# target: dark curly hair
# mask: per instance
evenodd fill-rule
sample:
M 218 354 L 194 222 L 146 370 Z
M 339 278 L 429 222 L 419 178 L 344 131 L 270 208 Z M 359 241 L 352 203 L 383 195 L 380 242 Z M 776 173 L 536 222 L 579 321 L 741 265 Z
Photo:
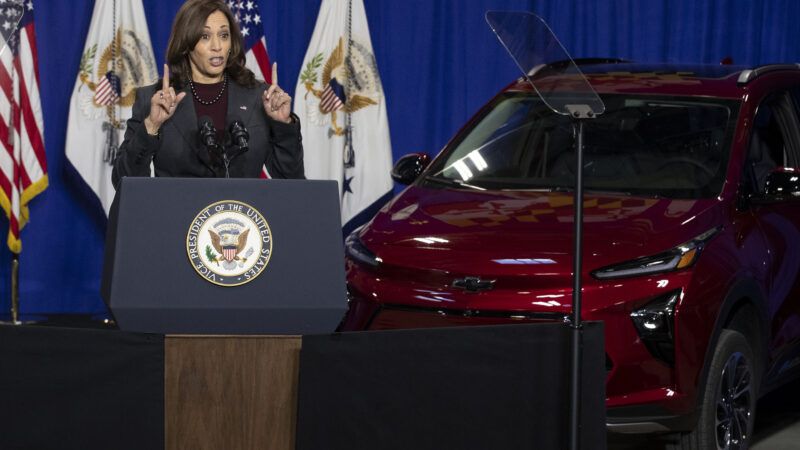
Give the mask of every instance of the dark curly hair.
M 225 71 L 230 79 L 243 86 L 252 87 L 256 85 L 255 74 L 245 67 L 246 59 L 244 52 L 243 39 L 236 20 L 227 5 L 221 0 L 187 0 L 180 8 L 174 20 L 167 48 L 166 61 L 170 69 L 170 82 L 176 90 L 182 89 L 189 81 L 192 73 L 189 61 L 189 54 L 195 47 L 202 35 L 207 18 L 216 11 L 222 12 L 228 20 L 231 36 L 231 48 L 227 61 Z

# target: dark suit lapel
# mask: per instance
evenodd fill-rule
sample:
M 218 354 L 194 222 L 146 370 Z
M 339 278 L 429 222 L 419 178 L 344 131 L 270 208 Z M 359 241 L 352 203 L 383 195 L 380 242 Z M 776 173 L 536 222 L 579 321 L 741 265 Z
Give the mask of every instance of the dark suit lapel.
M 261 106 L 260 98 L 255 102 L 253 97 L 260 97 L 260 93 L 256 90 L 245 88 L 229 80 L 229 91 L 226 122 L 229 124 L 236 120 L 241 120 L 247 126 L 250 122 L 250 117 L 257 107 Z
M 198 132 L 199 128 L 197 116 L 194 101 L 190 87 L 186 86 L 183 90 L 186 94 L 184 98 L 178 105 L 170 121 L 172 125 L 178 130 L 190 151 L 199 161 L 213 172 L 215 172 L 214 164 L 207 150 L 201 143 Z
M 197 134 L 198 124 L 195 107 L 194 106 L 194 100 L 188 84 L 183 90 L 186 94 L 183 100 L 177 105 L 176 110 L 171 119 L 172 125 L 177 129 L 191 149 L 196 152 L 200 142 Z

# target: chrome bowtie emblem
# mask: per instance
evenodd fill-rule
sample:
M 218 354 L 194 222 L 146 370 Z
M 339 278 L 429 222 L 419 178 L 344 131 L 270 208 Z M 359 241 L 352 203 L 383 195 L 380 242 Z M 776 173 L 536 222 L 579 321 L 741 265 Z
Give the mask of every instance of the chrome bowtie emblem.
M 463 289 L 469 292 L 476 292 L 484 290 L 489 290 L 493 288 L 496 280 L 482 280 L 478 277 L 467 277 L 454 280 L 452 284 L 453 287 Z
M 245 106 L 240 106 L 240 109 L 243 110 L 247 110 L 247 107 Z

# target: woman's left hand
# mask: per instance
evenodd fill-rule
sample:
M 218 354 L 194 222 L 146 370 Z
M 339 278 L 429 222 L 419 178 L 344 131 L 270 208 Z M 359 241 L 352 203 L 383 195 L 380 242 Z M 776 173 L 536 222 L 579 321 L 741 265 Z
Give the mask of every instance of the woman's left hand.
M 278 84 L 277 63 L 273 63 L 272 68 L 272 84 L 263 94 L 262 99 L 264 110 L 268 116 L 275 120 L 287 123 L 291 123 L 291 103 L 293 99 L 281 89 Z

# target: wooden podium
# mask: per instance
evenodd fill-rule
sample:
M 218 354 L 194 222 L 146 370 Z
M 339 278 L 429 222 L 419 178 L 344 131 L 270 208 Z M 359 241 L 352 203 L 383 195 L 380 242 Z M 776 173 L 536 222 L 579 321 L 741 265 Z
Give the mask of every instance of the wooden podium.
M 336 181 L 123 177 L 110 213 L 101 292 L 122 331 L 163 337 L 163 404 L 156 406 L 164 417 L 147 416 L 160 427 L 153 427 L 151 442 L 163 435 L 165 449 L 247 449 L 294 450 L 301 334 L 332 333 L 346 312 L 346 296 L 338 189 Z M 219 244 L 220 235 L 236 236 L 236 255 L 225 254 Z M 161 400 L 162 386 L 155 386 Z M 203 236 L 213 238 L 203 245 Z M 123 419 L 120 429 L 128 425 Z
M 251 449 L 294 450 L 300 349 L 302 341 L 300 336 L 218 335 L 166 335 L 164 344 L 165 410 L 165 449 Z

